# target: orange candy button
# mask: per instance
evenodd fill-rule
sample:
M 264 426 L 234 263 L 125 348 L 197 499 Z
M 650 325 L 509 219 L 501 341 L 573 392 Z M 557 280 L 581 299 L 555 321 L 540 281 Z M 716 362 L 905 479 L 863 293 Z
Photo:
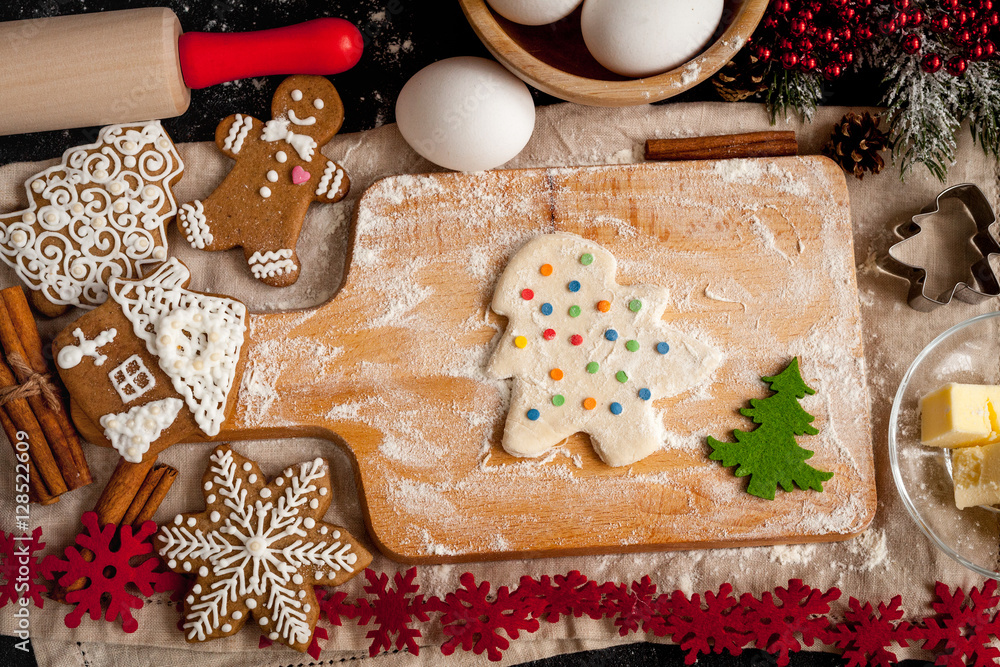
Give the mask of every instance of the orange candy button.
M 597 309 L 601 312 L 609 312 L 611 305 L 609 301 L 605 300 L 602 300 L 597 303 Z
M 549 375 L 553 380 L 558 381 L 560 380 L 565 376 L 562 370 L 558 368 L 555 368 L 550 371 Z
M 593 410 L 596 406 L 596 401 L 593 397 L 589 397 L 583 400 L 583 407 L 587 410 Z
M 553 267 L 549 264 L 543 264 L 540 268 L 540 274 L 547 277 L 551 275 L 553 271 Z

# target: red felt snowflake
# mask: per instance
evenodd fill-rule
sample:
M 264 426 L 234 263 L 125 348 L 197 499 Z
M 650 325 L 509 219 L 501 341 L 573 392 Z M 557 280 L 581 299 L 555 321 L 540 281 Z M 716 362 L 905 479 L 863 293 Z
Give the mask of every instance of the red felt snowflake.
M 44 602 L 40 594 L 46 591 L 46 586 L 38 581 L 39 575 L 39 559 L 34 553 L 44 548 L 45 544 L 41 542 L 42 528 L 37 526 L 30 536 L 23 534 L 19 537 L 0 531 L 0 576 L 3 580 L 0 584 L 0 608 L 20 599 L 30 599 L 36 607 L 43 608 Z
M 78 626 L 84 614 L 89 613 L 91 620 L 98 620 L 102 613 L 102 602 L 107 604 L 105 620 L 113 621 L 120 617 L 124 631 L 130 633 L 137 629 L 138 625 L 130 610 L 143 608 L 143 600 L 130 592 L 125 586 L 130 583 L 135 585 L 143 596 L 171 589 L 175 584 L 175 580 L 155 571 L 160 561 L 154 557 L 131 563 L 131 559 L 149 554 L 154 550 L 148 538 L 158 529 L 153 521 L 145 522 L 133 536 L 132 526 L 123 526 L 120 531 L 120 544 L 115 548 L 111 547 L 118 527 L 113 523 L 99 528 L 96 512 L 87 512 L 80 518 L 87 531 L 76 535 L 75 545 L 65 548 L 65 560 L 53 554 L 46 557 L 41 564 L 42 574 L 53 579 L 55 571 L 64 573 L 58 580 L 59 585 L 67 587 L 83 577 L 89 581 L 84 588 L 67 593 L 66 602 L 75 606 L 65 619 L 67 627 L 74 628 Z M 87 550 L 93 554 L 92 560 L 86 557 L 80 550 Z
M 660 597 L 659 605 L 665 617 L 665 634 L 670 634 L 673 640 L 683 649 L 688 651 L 685 657 L 685 664 L 695 664 L 699 654 L 714 652 L 720 654 L 725 650 L 734 655 L 740 655 L 751 637 L 743 630 L 739 602 L 732 594 L 732 586 L 726 583 L 721 585 L 718 594 L 709 591 L 705 593 L 705 605 L 703 609 L 699 594 L 695 594 L 689 599 L 681 590 L 674 591 L 670 596 L 664 595 Z
M 521 630 L 531 633 L 538 630 L 539 623 L 532 615 L 537 603 L 520 594 L 510 594 L 506 585 L 499 588 L 493 601 L 489 601 L 490 583 L 484 582 L 477 587 L 474 575 L 467 572 L 460 577 L 462 588 L 445 596 L 444 600 L 434 597 L 429 601 L 430 609 L 444 613 L 441 618 L 444 633 L 449 639 L 441 646 L 442 654 L 451 655 L 459 646 L 466 651 L 472 650 L 479 655 L 485 651 L 492 662 L 501 660 L 503 650 L 509 649 L 509 640 L 500 634 L 501 629 L 511 639 L 517 639 Z
M 866 602 L 863 606 L 854 596 L 849 599 L 849 609 L 845 614 L 844 621 L 838 624 L 825 633 L 824 643 L 835 645 L 844 650 L 843 656 L 847 661 L 845 667 L 859 667 L 863 665 L 876 665 L 886 667 L 897 662 L 896 654 L 886 649 L 895 641 L 906 648 L 912 625 L 906 622 L 896 623 L 905 614 L 901 606 L 901 596 L 897 595 L 887 604 L 879 602 L 876 614 L 871 604 Z
M 527 598 L 537 600 L 539 604 L 533 614 L 536 618 L 544 617 L 551 623 L 557 623 L 562 616 L 572 616 L 579 618 L 585 615 L 595 620 L 603 617 L 602 602 L 602 590 L 595 581 L 590 580 L 579 572 L 574 570 L 565 575 L 557 575 L 552 579 L 544 574 L 538 581 L 528 576 L 522 576 L 518 590 Z
M 774 594 L 765 591 L 759 600 L 749 593 L 742 594 L 740 602 L 743 608 L 743 624 L 745 629 L 755 641 L 756 647 L 778 656 L 777 664 L 782 667 L 789 663 L 789 654 L 802 649 L 796 633 L 800 633 L 804 644 L 811 647 L 817 639 L 822 640 L 830 624 L 825 615 L 830 612 L 830 602 L 839 599 L 841 592 L 833 587 L 825 593 L 805 585 L 798 578 L 788 581 L 788 588 L 777 587 Z M 782 604 L 776 604 L 775 596 Z
M 940 582 L 936 583 L 935 590 L 938 600 L 931 605 L 940 618 L 927 618 L 921 627 L 914 629 L 914 638 L 924 640 L 923 648 L 940 652 L 934 664 L 955 667 L 969 665 L 980 667 L 986 665 L 995 665 L 1000 654 L 1000 649 L 990 645 L 990 635 L 1000 636 L 1000 614 L 996 614 L 996 607 L 1000 599 L 996 592 L 998 583 L 992 579 L 985 582 L 981 590 L 972 587 L 967 600 L 961 588 L 956 588 L 954 595 L 948 586 Z
M 377 627 L 367 633 L 366 637 L 373 639 L 369 649 L 369 653 L 372 658 L 383 650 L 391 650 L 394 636 L 396 650 L 407 649 L 411 654 L 418 655 L 420 650 L 415 640 L 422 636 L 421 631 L 411 625 L 416 621 L 429 621 L 428 611 L 433 611 L 433 606 L 429 602 L 425 602 L 423 594 L 415 595 L 419 590 L 419 585 L 414 583 L 417 571 L 415 567 L 410 569 L 404 574 L 397 572 L 394 576 L 395 589 L 387 588 L 389 577 L 385 574 L 377 575 L 369 569 L 364 572 L 368 581 L 364 588 L 365 592 L 375 596 L 374 602 L 364 599 L 359 599 L 358 606 L 365 620 L 359 620 L 359 625 L 367 625 L 369 619 L 373 619 Z
M 373 612 L 370 605 L 357 605 L 345 602 L 348 593 L 341 591 L 334 592 L 328 596 L 323 590 L 317 587 L 316 595 L 322 613 L 333 626 L 342 626 L 342 619 L 352 620 L 357 619 L 358 625 L 366 625 L 371 619 Z
M 326 629 L 318 626 L 315 627 L 311 642 L 307 650 L 307 654 L 311 656 L 314 660 L 318 660 L 322 651 L 322 648 L 319 642 L 329 640 L 329 635 Z M 259 639 L 258 648 L 263 649 L 270 647 L 274 642 L 262 634 Z
M 662 637 L 666 631 L 663 617 L 657 609 L 655 596 L 657 589 L 648 576 L 644 576 L 639 582 L 632 582 L 631 587 L 625 584 L 606 583 L 601 589 L 605 596 L 603 607 L 605 617 L 615 617 L 614 625 L 618 627 L 620 636 L 625 636 L 632 632 L 637 632 L 641 626 L 644 631 Z

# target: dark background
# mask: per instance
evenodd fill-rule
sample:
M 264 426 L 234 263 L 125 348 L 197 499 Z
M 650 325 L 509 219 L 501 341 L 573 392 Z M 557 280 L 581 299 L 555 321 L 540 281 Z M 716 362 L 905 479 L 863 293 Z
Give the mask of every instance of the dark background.
M 458 55 L 490 56 L 466 22 L 456 0 L 334 0 L 326 2 L 311 0 L 56 0 L 29 1 L 12 0 L 0 3 L 0 21 L 6 21 L 147 6 L 170 6 L 178 16 L 185 31 L 236 32 L 283 26 L 323 16 L 345 17 L 360 28 L 365 37 L 365 53 L 358 67 L 332 78 L 345 104 L 346 116 L 341 133 L 355 132 L 394 122 L 394 102 L 403 84 L 419 69 L 437 60 Z M 267 77 L 193 91 L 190 109 L 183 116 L 163 121 L 175 142 L 212 141 L 218 120 L 237 112 L 268 118 L 271 96 L 281 77 Z M 574 665 L 638 667 L 683 664 L 684 654 L 679 647 L 640 643 L 570 655 L 530 663 L 532 667 L 562 667 Z M 68 148 L 95 140 L 96 127 L 0 137 L 0 164 L 58 157 Z M 824 103 L 866 105 L 878 102 L 877 79 L 862 76 L 841 81 L 826 90 Z M 723 655 L 702 656 L 697 664 L 709 667 L 760 667 L 776 664 L 774 657 L 762 651 L 748 650 L 738 657 Z M 13 648 L 14 639 L 0 636 L 0 665 L 15 667 L 35 666 L 33 657 Z M 804 652 L 792 656 L 791 665 L 838 666 L 845 662 L 835 654 Z M 703 84 L 669 101 L 718 100 L 710 85 Z M 276 666 L 326 663 L 300 659 L 290 653 L 277 659 Z M 560 101 L 533 89 L 536 105 L 548 104 Z M 462 656 L 453 656 L 441 663 L 461 665 Z M 911 667 L 929 663 L 907 662 Z

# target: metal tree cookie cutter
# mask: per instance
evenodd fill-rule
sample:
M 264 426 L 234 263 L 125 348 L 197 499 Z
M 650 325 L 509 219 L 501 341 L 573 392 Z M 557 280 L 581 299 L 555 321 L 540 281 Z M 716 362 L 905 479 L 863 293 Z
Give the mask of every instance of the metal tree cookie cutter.
M 910 281 L 908 300 L 910 306 L 919 311 L 927 312 L 951 302 L 953 297 L 965 302 L 975 304 L 1000 295 L 1000 281 L 990 264 L 990 256 L 1000 253 L 1000 244 L 991 233 L 990 229 L 996 221 L 996 216 L 986 197 L 976 185 L 967 183 L 949 187 L 940 193 L 931 204 L 927 206 L 909 222 L 899 225 L 894 231 L 902 240 L 889 248 L 888 255 L 898 267 L 885 267 L 890 271 Z M 975 223 L 977 232 L 970 238 L 983 257 L 971 265 L 974 286 L 960 280 L 935 297 L 926 293 L 925 284 L 927 277 L 926 267 L 908 263 L 899 258 L 899 248 L 921 233 L 921 222 L 941 212 L 941 202 L 947 199 L 956 199 L 964 205 Z

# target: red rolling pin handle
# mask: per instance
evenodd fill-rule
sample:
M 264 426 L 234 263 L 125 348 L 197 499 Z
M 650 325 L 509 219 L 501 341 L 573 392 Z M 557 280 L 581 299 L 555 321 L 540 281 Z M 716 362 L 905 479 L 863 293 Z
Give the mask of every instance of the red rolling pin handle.
M 348 70 L 359 61 L 363 50 L 363 38 L 359 30 L 350 22 L 340 18 L 321 18 L 290 26 L 254 32 L 228 34 L 193 32 L 182 34 L 179 39 L 179 56 L 184 81 L 189 88 L 198 89 L 228 81 L 258 76 L 281 74 L 309 74 L 324 75 L 335 74 Z

